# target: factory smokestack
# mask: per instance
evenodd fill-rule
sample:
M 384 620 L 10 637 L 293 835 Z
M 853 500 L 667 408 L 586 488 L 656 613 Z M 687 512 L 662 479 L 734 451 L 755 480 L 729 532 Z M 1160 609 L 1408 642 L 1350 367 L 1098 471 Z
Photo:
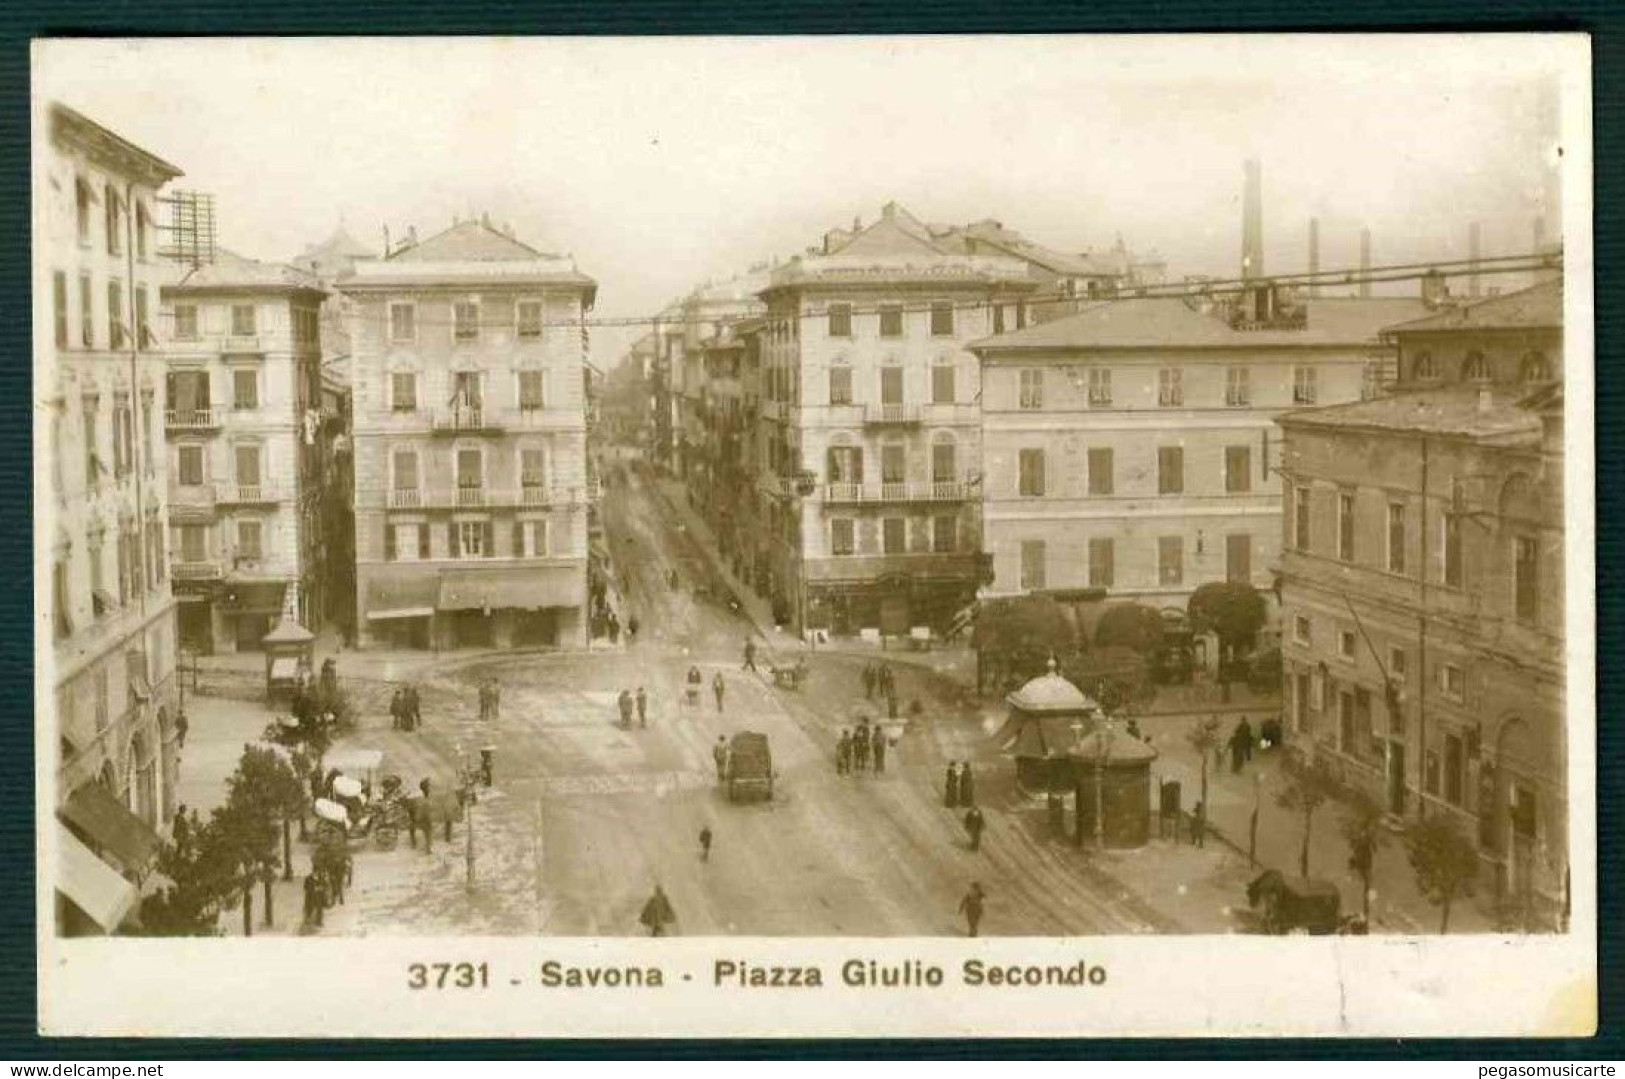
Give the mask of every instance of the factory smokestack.
M 1244 208 L 1242 263 L 1242 279 L 1262 277 L 1264 273 L 1261 174 L 1261 165 L 1258 159 L 1249 159 L 1244 162 Z
M 1476 299 L 1480 297 L 1480 287 L 1479 266 L 1481 255 L 1481 227 L 1479 222 L 1471 222 L 1469 228 L 1469 258 L 1471 273 L 1468 280 L 1468 292 L 1469 298 Z
M 1308 246 L 1308 271 L 1312 276 L 1320 271 L 1320 243 L 1318 218 L 1310 218 L 1309 223 Z M 1319 284 L 1312 281 L 1308 287 L 1308 295 L 1313 296 L 1319 296 Z
M 1371 267 L 1371 233 L 1369 228 L 1362 228 L 1360 244 L 1360 267 L 1361 279 L 1359 284 L 1358 295 L 1363 298 L 1369 298 L 1371 294 L 1371 286 L 1369 278 L 1369 274 Z

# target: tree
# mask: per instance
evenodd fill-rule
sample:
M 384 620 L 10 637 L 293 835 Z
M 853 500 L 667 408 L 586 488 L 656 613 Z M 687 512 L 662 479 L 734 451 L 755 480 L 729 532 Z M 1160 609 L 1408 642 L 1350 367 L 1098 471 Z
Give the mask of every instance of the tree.
M 1200 586 L 1191 597 L 1187 610 L 1193 629 L 1197 632 L 1211 632 L 1218 638 L 1220 646 L 1220 677 L 1227 699 L 1232 668 L 1237 658 L 1249 651 L 1265 621 L 1266 609 L 1262 594 L 1250 585 L 1238 582 L 1213 582 Z
M 1095 627 L 1094 642 L 1098 648 L 1121 647 L 1130 649 L 1149 659 L 1160 651 L 1163 645 L 1164 624 L 1159 612 L 1150 607 L 1132 602 L 1111 605 L 1104 613 Z
M 1221 742 L 1220 722 L 1215 716 L 1198 722 L 1186 735 L 1188 743 L 1198 752 L 1200 764 L 1200 799 L 1205 815 L 1208 796 L 1208 765 L 1210 754 Z
M 1338 792 L 1338 782 L 1336 774 L 1324 758 L 1317 757 L 1310 762 L 1294 755 L 1288 755 L 1284 760 L 1282 770 L 1287 781 L 1285 786 L 1275 794 L 1277 803 L 1282 809 L 1303 814 L 1303 835 L 1300 855 L 1299 876 L 1309 877 L 1309 858 L 1313 818 L 1317 809 Z
M 1064 676 L 1091 695 L 1109 713 L 1113 713 L 1147 703 L 1155 697 L 1156 690 L 1149 662 L 1142 654 L 1122 646 L 1111 646 L 1074 657 L 1064 668 Z
M 983 684 L 984 666 L 996 684 L 1043 674 L 1050 656 L 1066 659 L 1076 651 L 1077 634 L 1066 608 L 1054 600 L 1043 596 L 1024 596 L 1018 598 L 988 601 L 978 609 L 971 642 L 978 654 L 978 690 Z
M 267 925 L 274 917 L 272 882 L 282 863 L 277 851 L 277 821 L 281 821 L 286 845 L 293 804 L 303 808 L 303 793 L 291 768 L 276 751 L 266 746 L 246 745 L 235 772 L 227 779 L 227 804 L 215 812 L 212 822 L 216 847 L 212 854 L 224 873 L 243 889 L 245 935 L 252 935 L 252 885 L 256 880 L 263 884 Z
M 1414 821 L 1406 830 L 1405 839 L 1407 854 L 1419 888 L 1430 901 L 1442 908 L 1440 934 L 1447 934 L 1452 903 L 1459 896 L 1473 894 L 1478 868 L 1478 857 L 1473 845 L 1448 816 L 1436 814 Z
M 1362 792 L 1357 792 L 1351 798 L 1348 813 L 1341 819 L 1341 829 L 1350 851 L 1348 866 L 1362 881 L 1362 915 L 1369 926 L 1370 920 L 1370 900 L 1376 855 L 1386 838 L 1382 808 L 1375 800 Z

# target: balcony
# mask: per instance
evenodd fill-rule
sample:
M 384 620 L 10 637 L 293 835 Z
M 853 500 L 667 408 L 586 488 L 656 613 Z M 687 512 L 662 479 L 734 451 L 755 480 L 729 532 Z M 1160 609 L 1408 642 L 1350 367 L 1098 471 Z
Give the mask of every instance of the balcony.
M 966 485 L 959 481 L 901 481 L 862 484 L 856 483 L 832 483 L 825 486 L 824 501 L 827 504 L 945 503 L 966 501 L 967 497 Z
M 222 505 L 256 505 L 273 504 L 281 501 L 287 496 L 278 486 L 269 484 L 252 484 L 226 483 L 217 485 L 215 497 L 216 503 Z
M 229 356 L 262 355 L 265 350 L 258 335 L 245 335 L 229 334 L 221 340 L 220 350 L 222 355 Z
M 215 562 L 182 560 L 171 563 L 170 570 L 171 575 L 175 580 L 188 581 L 216 580 L 222 578 L 222 568 Z
M 165 416 L 166 429 L 172 431 L 204 431 L 220 429 L 223 410 L 210 408 L 201 409 L 167 410 Z
M 865 408 L 865 424 L 872 426 L 913 425 L 921 424 L 921 407 L 916 404 L 892 403 L 868 403 Z
M 434 434 L 456 435 L 461 434 L 498 434 L 506 429 L 501 413 L 495 409 L 484 407 L 459 407 L 438 410 L 433 414 L 432 427 Z
M 216 504 L 216 494 L 214 486 L 209 484 L 177 485 L 171 488 L 169 494 L 170 517 L 177 520 L 190 519 L 206 519 L 214 515 Z
M 465 486 L 425 490 L 413 489 L 398 489 L 389 491 L 386 500 L 386 509 L 401 511 L 497 509 L 504 508 L 539 509 L 578 504 L 586 493 L 583 489 L 539 486 L 522 487 L 518 490 Z

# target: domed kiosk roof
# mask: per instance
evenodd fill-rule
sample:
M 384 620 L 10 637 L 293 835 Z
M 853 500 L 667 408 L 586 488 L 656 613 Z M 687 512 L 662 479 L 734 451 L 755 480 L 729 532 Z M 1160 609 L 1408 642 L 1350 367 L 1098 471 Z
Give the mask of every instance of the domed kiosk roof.
M 1071 682 L 1057 673 L 1057 663 L 1053 658 L 1048 661 L 1048 672 L 1031 680 L 1006 697 L 1006 703 L 1020 712 L 1046 714 L 1065 714 L 1096 713 L 1100 706 Z

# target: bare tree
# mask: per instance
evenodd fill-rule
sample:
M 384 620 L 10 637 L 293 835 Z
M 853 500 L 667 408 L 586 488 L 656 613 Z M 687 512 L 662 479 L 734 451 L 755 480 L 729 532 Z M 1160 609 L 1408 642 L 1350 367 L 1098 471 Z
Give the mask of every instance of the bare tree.
M 1303 824 L 1303 836 L 1300 854 L 1299 876 L 1309 877 L 1309 859 L 1313 818 L 1317 809 L 1336 794 L 1338 787 L 1336 774 L 1324 759 L 1317 757 L 1309 762 L 1295 756 L 1287 756 L 1283 764 L 1283 772 L 1287 781 L 1286 786 L 1276 794 L 1276 803 L 1284 809 L 1302 814 Z
M 1349 847 L 1349 868 L 1357 874 L 1362 882 L 1362 914 L 1368 926 L 1370 921 L 1370 900 L 1376 855 L 1386 837 L 1383 827 L 1383 810 L 1376 801 L 1363 793 L 1356 793 L 1350 802 L 1349 811 L 1341 820 L 1342 833 Z

